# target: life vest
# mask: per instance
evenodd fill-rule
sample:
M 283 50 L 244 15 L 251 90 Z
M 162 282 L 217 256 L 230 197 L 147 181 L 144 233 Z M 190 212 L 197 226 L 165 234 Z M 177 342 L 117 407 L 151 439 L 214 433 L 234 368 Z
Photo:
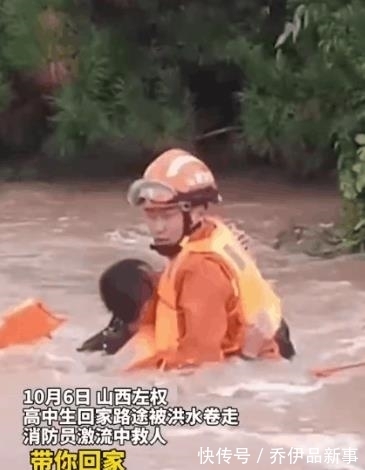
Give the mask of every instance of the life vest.
M 267 281 L 263 279 L 254 261 L 245 250 L 226 225 L 214 218 L 208 218 L 215 226 L 210 238 L 194 241 L 187 238 L 182 242 L 182 249 L 176 257 L 164 270 L 158 284 L 158 301 L 156 306 L 154 332 L 151 337 L 151 331 L 138 333 L 134 341 L 143 345 L 143 357 L 148 357 L 148 349 L 145 344 L 149 344 L 149 355 L 154 355 L 170 351 L 174 351 L 178 348 L 179 334 L 177 308 L 176 277 L 187 256 L 193 253 L 199 253 L 214 256 L 231 279 L 233 293 L 236 299 L 235 306 L 231 312 L 227 312 L 228 320 L 228 326 L 227 337 L 232 339 L 222 346 L 222 357 L 229 354 L 239 352 L 248 357 L 253 358 L 260 356 L 265 346 L 273 340 L 282 320 L 280 299 L 276 295 Z M 231 329 L 241 330 L 234 332 L 230 331 L 229 324 L 234 325 Z M 142 357 L 136 357 L 137 362 Z

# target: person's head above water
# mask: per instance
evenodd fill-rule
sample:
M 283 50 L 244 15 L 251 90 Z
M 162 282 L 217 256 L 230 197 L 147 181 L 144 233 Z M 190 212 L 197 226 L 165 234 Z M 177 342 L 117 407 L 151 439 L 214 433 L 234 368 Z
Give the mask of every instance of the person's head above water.
M 180 149 L 171 149 L 158 156 L 146 169 L 142 178 L 137 180 L 130 186 L 127 197 L 130 204 L 143 207 L 149 229 L 154 239 L 154 248 L 162 254 L 169 254 L 169 250 L 174 250 L 185 236 L 190 234 L 199 224 L 204 215 L 209 203 L 219 203 L 221 199 L 214 176 L 206 164 L 192 154 Z

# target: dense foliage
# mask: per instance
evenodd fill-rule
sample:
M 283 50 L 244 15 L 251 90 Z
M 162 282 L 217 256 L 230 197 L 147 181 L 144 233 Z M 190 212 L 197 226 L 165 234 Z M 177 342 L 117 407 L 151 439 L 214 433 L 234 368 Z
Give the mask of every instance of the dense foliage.
M 75 2 L 71 0 L 0 0 L 0 70 L 8 80 L 16 72 L 28 72 L 27 76 L 43 95 L 52 94 L 53 130 L 57 149 L 61 155 L 76 155 L 85 146 L 101 139 L 125 136 L 132 137 L 150 146 L 169 140 L 191 140 L 196 132 L 197 104 L 195 98 L 196 88 L 209 88 L 209 83 L 197 83 L 196 76 L 204 69 L 211 70 L 216 81 L 233 80 L 241 81 L 242 67 L 229 68 L 233 63 L 227 47 L 228 43 L 238 37 L 256 38 L 273 37 L 265 26 L 267 12 L 253 0 L 230 2 L 228 6 L 217 0 L 209 2 L 209 9 L 204 1 L 176 2 L 163 2 L 155 0 L 137 0 L 130 2 L 107 0 Z
M 243 41 L 243 60 L 250 85 L 243 94 L 242 121 L 245 136 L 259 154 L 269 154 L 271 158 L 283 162 L 287 168 L 308 173 L 314 172 L 330 159 L 337 158 L 339 185 L 345 204 L 346 242 L 356 248 L 364 248 L 365 234 L 365 136 L 361 134 L 365 126 L 365 10 L 365 4 L 361 1 L 328 0 L 324 1 L 306 0 L 288 0 L 287 9 L 293 14 L 275 43 L 275 55 L 267 54 L 262 44 L 253 44 Z
M 168 2 L 152 0 L 0 0 L 0 143 L 3 153 L 39 150 L 48 138 L 56 156 L 77 158 L 84 155 L 85 149 L 101 141 L 130 138 L 149 148 L 159 148 L 172 142 L 192 142 L 198 133 L 211 127 L 201 123 L 201 108 L 218 114 L 212 125 L 235 124 L 240 128 L 239 137 L 247 149 L 298 176 L 311 175 L 334 164 L 338 167 L 339 187 L 345 203 L 346 239 L 357 249 L 364 245 L 365 235 L 365 119 L 365 29 L 365 6 L 361 0 L 238 0 L 229 2 L 192 0 Z

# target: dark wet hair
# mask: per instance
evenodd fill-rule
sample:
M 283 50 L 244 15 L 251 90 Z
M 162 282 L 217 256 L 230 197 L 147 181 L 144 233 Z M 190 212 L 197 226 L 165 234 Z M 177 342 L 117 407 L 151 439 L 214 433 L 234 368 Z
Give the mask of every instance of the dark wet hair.
M 112 265 L 105 270 L 100 277 L 99 282 L 99 290 L 101 298 L 108 311 L 125 323 L 132 322 L 136 320 L 143 304 L 151 297 L 153 290 L 153 268 L 147 263 L 137 259 L 124 259 Z

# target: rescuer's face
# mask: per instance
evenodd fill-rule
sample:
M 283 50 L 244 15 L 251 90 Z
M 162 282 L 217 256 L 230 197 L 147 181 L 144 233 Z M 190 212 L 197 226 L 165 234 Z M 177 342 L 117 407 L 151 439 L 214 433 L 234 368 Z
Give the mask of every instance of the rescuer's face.
M 144 211 L 146 222 L 156 245 L 172 245 L 178 243 L 182 238 L 184 226 L 183 213 L 179 207 L 171 207 L 169 208 L 145 208 Z

